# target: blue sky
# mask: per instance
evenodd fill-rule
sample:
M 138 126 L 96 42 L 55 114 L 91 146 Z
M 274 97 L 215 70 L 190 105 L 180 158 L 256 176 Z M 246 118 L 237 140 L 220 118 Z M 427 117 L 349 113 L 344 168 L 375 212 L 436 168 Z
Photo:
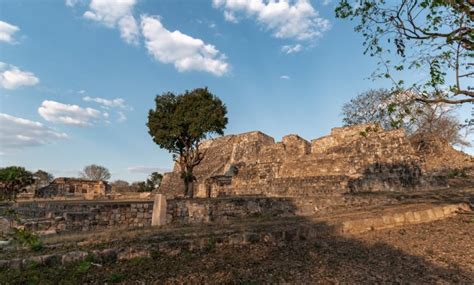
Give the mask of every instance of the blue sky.
M 278 139 L 287 134 L 296 133 L 309 140 L 328 134 L 331 128 L 341 125 L 340 109 L 343 104 L 359 93 L 370 88 L 389 87 L 390 82 L 367 80 L 376 65 L 375 59 L 362 55 L 361 36 L 353 31 L 353 22 L 334 19 L 335 0 L 292 1 L 270 4 L 266 1 L 256 1 L 251 6 L 248 1 L 214 0 L 178 1 L 173 0 L 46 0 L 40 1 L 0 0 L 0 71 L 3 75 L 0 90 L 0 110 L 2 114 L 1 165 L 22 165 L 31 170 L 42 169 L 52 172 L 56 176 L 75 176 L 85 165 L 93 163 L 104 165 L 111 170 L 113 179 L 142 180 L 153 170 L 163 170 L 172 168 L 171 155 L 154 144 L 145 127 L 148 109 L 154 108 L 154 96 L 167 91 L 179 93 L 187 89 L 206 86 L 224 101 L 228 109 L 229 122 L 226 134 L 260 130 Z M 469 109 L 465 108 L 459 112 L 464 119 L 468 115 Z M 422 75 L 406 73 L 407 78 L 417 78 Z

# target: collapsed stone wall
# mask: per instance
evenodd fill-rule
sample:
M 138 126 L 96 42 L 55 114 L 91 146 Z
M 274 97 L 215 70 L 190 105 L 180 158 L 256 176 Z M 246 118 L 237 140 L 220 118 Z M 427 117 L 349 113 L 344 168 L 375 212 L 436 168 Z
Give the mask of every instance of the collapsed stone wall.
M 359 125 L 350 127 L 336 128 L 332 130 L 330 135 L 309 142 L 296 135 L 290 135 L 283 137 L 282 141 L 275 143 L 274 139 L 260 132 L 256 132 L 227 136 L 205 142 L 206 158 L 196 168 L 195 194 L 199 197 L 212 197 L 226 195 L 308 196 L 335 195 L 350 192 L 398 191 L 427 188 L 446 187 L 446 179 L 427 173 L 424 161 L 418 154 L 405 134 L 402 130 L 385 131 L 376 125 Z M 166 173 L 159 191 L 169 195 L 179 195 L 183 193 L 183 187 L 179 174 L 179 170 L 176 165 L 173 172 Z

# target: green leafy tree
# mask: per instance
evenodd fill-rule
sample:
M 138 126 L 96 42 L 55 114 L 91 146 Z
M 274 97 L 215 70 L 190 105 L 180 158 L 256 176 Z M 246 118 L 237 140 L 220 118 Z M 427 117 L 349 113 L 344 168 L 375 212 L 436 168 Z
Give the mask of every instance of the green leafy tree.
M 160 186 L 163 175 L 157 172 L 152 172 L 146 181 L 136 182 L 135 182 L 133 186 L 136 190 L 138 192 L 151 192 L 153 191 Z
M 161 183 L 161 181 L 163 177 L 163 175 L 157 172 L 152 172 L 147 180 L 147 184 L 154 188 L 151 190 L 153 190 L 159 187 Z
M 28 186 L 34 183 L 34 179 L 33 174 L 22 167 L 14 166 L 9 166 L 11 167 L 0 168 L 0 201 L 12 201 L 16 199 L 16 196 Z
M 105 167 L 99 165 L 93 164 L 85 167 L 84 168 L 82 172 L 80 172 L 80 177 L 85 179 L 92 180 L 102 180 L 107 181 L 111 176 L 109 170 Z
M 473 79 L 474 75 L 472 58 L 474 57 L 474 4 L 473 0 L 360 0 L 356 1 L 340 0 L 335 12 L 337 17 L 359 21 L 354 31 L 361 33 L 364 38 L 365 53 L 379 59 L 379 66 L 372 76 L 391 79 L 394 84 L 394 90 L 411 90 L 416 96 L 416 100 L 425 103 L 440 103 L 453 104 L 474 103 Z M 396 80 L 397 73 L 407 69 L 414 70 L 428 74 L 427 79 L 407 86 L 403 80 Z
M 180 168 L 185 190 L 185 196 L 192 197 L 193 193 L 192 184 L 195 179 L 193 173 L 193 169 L 201 162 L 204 157 L 205 153 L 199 149 L 200 143 L 203 140 L 214 134 L 223 135 L 228 120 L 226 116 L 227 111 L 225 106 L 219 98 L 214 95 L 206 88 L 200 88 L 190 91 L 186 91 L 184 94 L 176 95 L 170 92 L 157 96 L 155 100 L 156 108 L 149 111 L 147 125 L 154 142 L 162 148 L 166 149 L 173 154 L 173 158 L 178 164 Z

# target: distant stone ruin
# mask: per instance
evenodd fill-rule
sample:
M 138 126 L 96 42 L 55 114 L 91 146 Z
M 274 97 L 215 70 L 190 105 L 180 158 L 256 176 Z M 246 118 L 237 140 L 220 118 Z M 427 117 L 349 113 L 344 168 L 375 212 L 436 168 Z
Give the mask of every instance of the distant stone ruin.
M 72 198 L 93 199 L 103 197 L 109 192 L 110 192 L 110 188 L 107 182 L 99 180 L 90 180 L 74 178 L 61 177 L 53 180 L 50 185 L 44 187 L 37 190 L 34 197 L 43 198 Z
M 414 148 L 412 143 L 402 130 L 383 131 L 378 125 L 358 125 L 331 129 L 331 134 L 309 142 L 296 135 L 287 135 L 278 143 L 271 137 L 258 131 L 235 135 L 230 135 L 203 142 L 200 149 L 205 152 L 205 158 L 195 169 L 196 180 L 194 189 L 196 197 L 208 197 L 250 195 L 297 197 L 327 195 L 358 192 L 399 191 L 442 188 L 447 186 L 446 174 L 438 172 L 437 163 L 432 163 L 433 155 L 424 153 L 420 148 Z M 179 173 L 179 166 L 175 165 L 173 172 L 165 173 L 159 192 L 172 196 L 181 196 L 185 189 Z M 448 146 L 451 154 L 447 159 L 455 159 L 458 165 L 474 167 L 474 160 L 469 156 Z M 444 160 L 444 167 L 450 163 Z

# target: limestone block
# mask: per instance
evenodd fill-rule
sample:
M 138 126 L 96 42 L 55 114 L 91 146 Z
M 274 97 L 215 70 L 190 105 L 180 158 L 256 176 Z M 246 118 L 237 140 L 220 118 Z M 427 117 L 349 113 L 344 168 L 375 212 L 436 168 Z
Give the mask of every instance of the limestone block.
M 152 220 L 151 225 L 154 226 L 159 226 L 164 225 L 166 224 L 167 206 L 166 196 L 162 194 L 157 194 L 155 197 L 152 216 Z

